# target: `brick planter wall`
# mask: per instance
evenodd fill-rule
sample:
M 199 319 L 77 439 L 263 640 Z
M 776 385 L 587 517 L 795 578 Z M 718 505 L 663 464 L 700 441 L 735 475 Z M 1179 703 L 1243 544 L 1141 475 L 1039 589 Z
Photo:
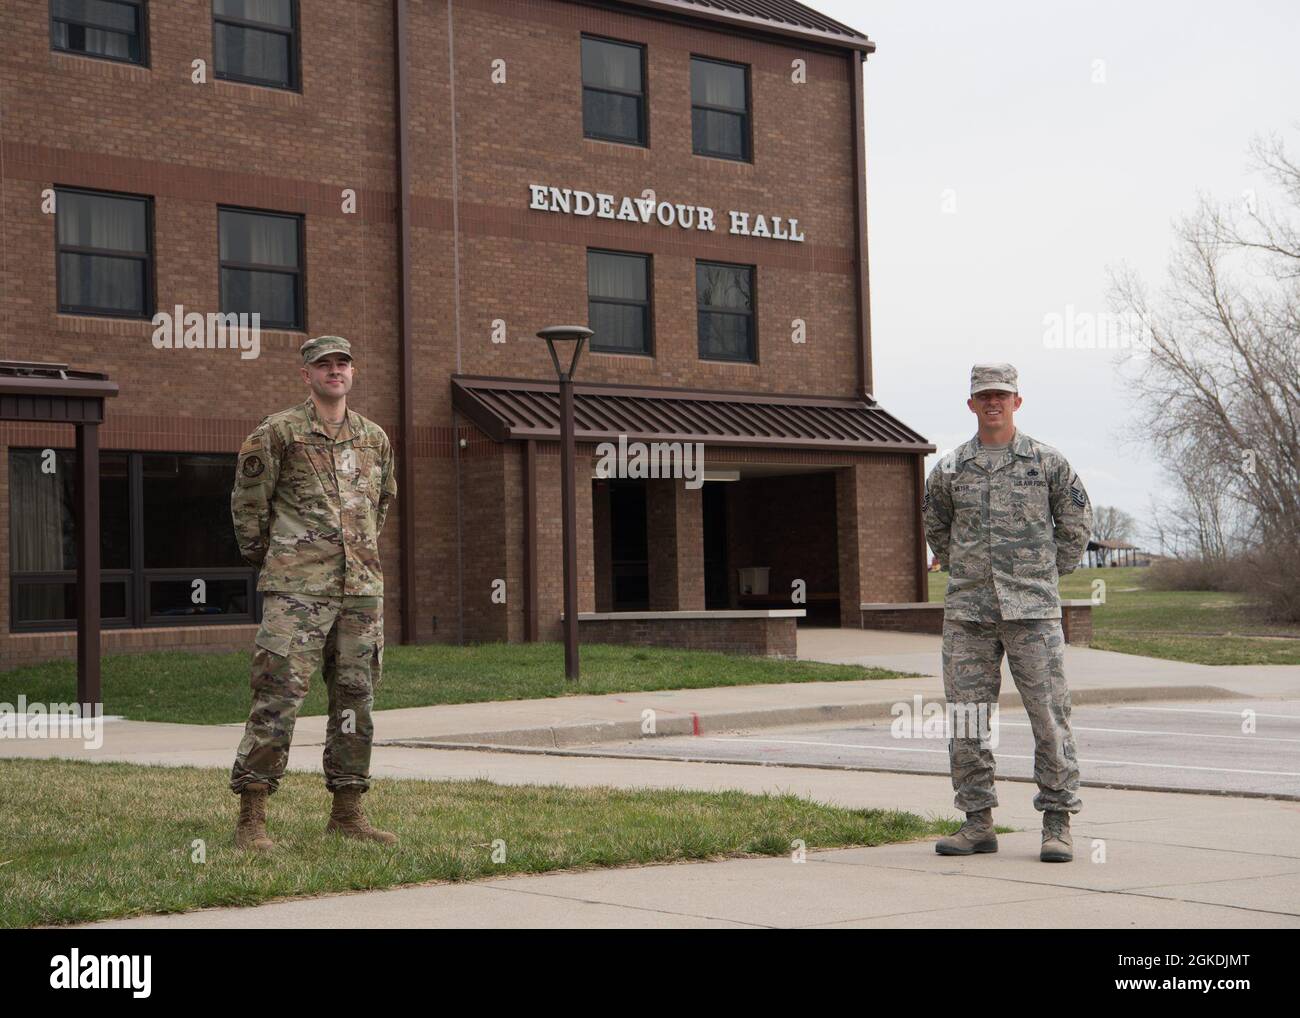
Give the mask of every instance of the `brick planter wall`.
M 656 646 L 792 659 L 796 657 L 796 614 L 774 616 L 764 611 L 749 612 L 689 613 L 659 613 L 660 617 L 653 617 L 655 613 L 609 613 L 599 618 L 589 618 L 579 614 L 579 638 L 582 643 L 602 643 Z
M 258 628 L 256 624 L 239 624 L 102 630 L 101 637 L 103 656 L 150 651 L 176 651 L 198 653 L 245 651 L 251 653 L 253 640 Z M 76 633 L 71 631 L 48 633 L 15 633 L 0 642 L 0 670 L 51 660 L 76 660 Z

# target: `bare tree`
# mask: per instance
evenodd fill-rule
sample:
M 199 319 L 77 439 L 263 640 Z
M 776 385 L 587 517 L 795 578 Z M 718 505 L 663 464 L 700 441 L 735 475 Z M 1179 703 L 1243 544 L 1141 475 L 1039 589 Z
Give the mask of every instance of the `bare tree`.
M 1203 197 L 1196 212 L 1179 222 L 1168 284 L 1154 301 L 1132 271 L 1122 270 L 1112 275 L 1113 306 L 1140 321 L 1146 366 L 1136 384 L 1147 433 L 1180 492 L 1180 502 L 1166 520 L 1189 550 L 1208 560 L 1238 558 L 1248 561 L 1253 590 L 1280 618 L 1300 618 L 1300 326 L 1300 171 L 1278 138 L 1257 140 L 1251 149 L 1257 165 L 1280 196 L 1280 207 L 1271 208 L 1250 192 L 1240 208 L 1227 208 Z

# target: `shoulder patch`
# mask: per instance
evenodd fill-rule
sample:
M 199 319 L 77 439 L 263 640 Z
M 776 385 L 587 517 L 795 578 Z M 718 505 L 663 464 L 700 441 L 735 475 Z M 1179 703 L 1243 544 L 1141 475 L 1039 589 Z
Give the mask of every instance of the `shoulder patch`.
M 923 496 L 921 506 L 922 512 L 929 508 L 928 507 L 930 503 L 930 496 L 928 490 Z
M 243 475 L 250 478 L 259 476 L 265 471 L 265 465 L 260 457 L 256 455 L 249 455 L 243 460 L 241 468 Z
M 1087 503 L 1086 496 L 1081 488 L 1073 484 L 1070 488 L 1070 496 L 1075 505 L 1081 508 L 1085 507 Z

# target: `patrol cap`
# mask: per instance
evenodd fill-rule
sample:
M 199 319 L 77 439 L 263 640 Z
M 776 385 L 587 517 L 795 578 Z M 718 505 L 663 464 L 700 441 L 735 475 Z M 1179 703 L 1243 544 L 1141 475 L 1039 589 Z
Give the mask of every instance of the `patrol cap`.
M 975 364 L 971 371 L 970 393 L 972 396 L 981 391 L 995 390 L 1018 393 L 1018 374 L 1016 368 L 1008 363 Z
M 332 335 L 323 335 L 311 339 L 303 343 L 300 348 L 304 364 L 310 364 L 330 354 L 340 354 L 352 359 L 349 341 L 340 336 Z

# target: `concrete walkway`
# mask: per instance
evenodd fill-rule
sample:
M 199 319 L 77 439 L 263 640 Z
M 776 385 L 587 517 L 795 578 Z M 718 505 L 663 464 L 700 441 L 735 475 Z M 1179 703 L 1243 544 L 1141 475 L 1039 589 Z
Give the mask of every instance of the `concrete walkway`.
M 1300 692 L 1300 665 L 1266 665 L 1208 666 L 1067 645 L 1065 649 L 1066 674 L 1071 691 L 1092 692 L 1104 689 L 1122 690 L 1156 686 L 1211 686 L 1259 697 L 1285 697 Z M 797 652 L 799 659 L 877 667 L 940 677 L 942 640 L 939 636 L 832 628 L 806 628 L 799 630 Z M 1014 688 L 1005 659 L 1003 663 L 1004 689 Z

